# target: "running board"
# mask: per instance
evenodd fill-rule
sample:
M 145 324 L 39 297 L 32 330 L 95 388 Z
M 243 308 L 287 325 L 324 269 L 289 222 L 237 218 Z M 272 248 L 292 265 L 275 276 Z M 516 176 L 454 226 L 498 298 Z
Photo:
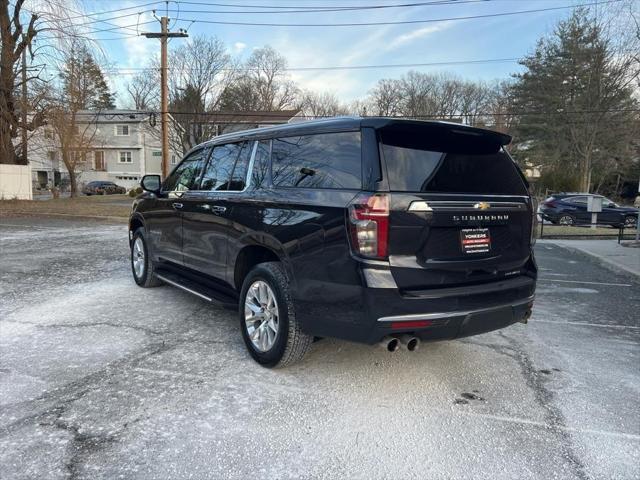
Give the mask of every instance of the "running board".
M 163 271 L 160 273 L 155 273 L 155 276 L 160 280 L 168 284 L 199 297 L 209 302 L 228 308 L 236 309 L 238 304 L 237 300 L 223 293 L 219 292 L 172 272 Z

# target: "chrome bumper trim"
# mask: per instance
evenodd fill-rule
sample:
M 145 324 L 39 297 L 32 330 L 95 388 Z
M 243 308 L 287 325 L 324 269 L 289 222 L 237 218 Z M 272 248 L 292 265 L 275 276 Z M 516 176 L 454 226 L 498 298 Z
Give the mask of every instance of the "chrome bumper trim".
M 470 310 L 443 312 L 416 314 L 412 314 L 393 316 L 383 317 L 376 320 L 379 322 L 411 321 L 424 320 L 433 320 L 452 317 L 465 316 L 472 314 L 480 313 L 503 309 L 503 308 L 519 306 L 534 301 L 535 295 L 529 297 L 515 302 L 489 307 Z

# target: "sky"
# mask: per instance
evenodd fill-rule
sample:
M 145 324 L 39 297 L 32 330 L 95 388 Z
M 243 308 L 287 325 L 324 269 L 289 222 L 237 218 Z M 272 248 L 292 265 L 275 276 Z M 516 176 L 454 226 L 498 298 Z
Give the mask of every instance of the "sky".
M 453 20 L 453 18 L 552 8 L 590 3 L 594 0 L 249 0 L 183 1 L 168 3 L 171 30 L 187 29 L 190 36 L 197 34 L 215 35 L 225 43 L 230 53 L 245 60 L 254 49 L 269 45 L 285 56 L 291 68 L 429 63 L 520 58 L 532 51 L 538 38 L 551 32 L 557 22 L 570 14 L 571 8 L 470 19 Z M 159 41 L 135 35 L 137 31 L 159 31 L 159 23 L 155 21 L 151 10 L 155 8 L 158 16 L 165 14 L 165 1 L 152 3 L 148 0 L 78 0 L 85 12 L 90 14 L 121 9 L 121 11 L 92 16 L 89 20 L 106 19 L 122 28 L 93 34 L 96 39 L 109 39 L 100 42 L 107 62 L 118 71 L 107 78 L 117 93 L 119 106 L 125 106 L 127 100 L 124 86 L 135 70 L 122 69 L 143 67 L 160 51 Z M 489 63 L 350 70 L 306 71 L 290 71 L 291 76 L 301 88 L 332 92 L 345 102 L 364 97 L 380 78 L 397 78 L 411 69 L 424 72 L 451 72 L 465 79 L 490 81 L 507 78 L 520 68 L 516 61 L 509 60 Z M 324 23 L 405 22 L 430 19 L 430 22 L 371 26 L 315 27 L 232 25 L 205 23 L 211 21 L 315 24 Z M 327 11 L 302 12 L 298 10 L 410 4 L 423 3 L 419 6 L 331 12 Z M 190 39 L 171 39 L 170 49 Z M 91 25 L 95 29 L 108 29 L 114 27 L 103 23 Z M 297 12 L 284 13 L 275 7 L 289 7 Z

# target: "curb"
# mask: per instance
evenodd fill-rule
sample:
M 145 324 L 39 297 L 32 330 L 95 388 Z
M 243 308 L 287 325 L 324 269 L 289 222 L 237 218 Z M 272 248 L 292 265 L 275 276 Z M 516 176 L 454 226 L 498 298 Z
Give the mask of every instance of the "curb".
M 565 245 L 564 244 L 556 243 L 550 239 L 549 242 L 557 246 L 573 252 L 579 253 L 590 257 L 598 261 L 601 265 L 610 270 L 619 273 L 622 271 L 640 278 L 640 271 L 628 266 L 617 263 L 605 257 L 578 247 Z

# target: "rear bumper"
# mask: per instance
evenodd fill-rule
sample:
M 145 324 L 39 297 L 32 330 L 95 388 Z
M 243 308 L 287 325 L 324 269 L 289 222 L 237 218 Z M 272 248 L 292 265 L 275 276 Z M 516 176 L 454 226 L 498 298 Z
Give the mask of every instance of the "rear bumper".
M 297 315 L 302 321 L 303 327 L 307 333 L 321 337 L 333 337 L 361 343 L 375 344 L 388 335 L 410 333 L 425 341 L 453 339 L 493 331 L 527 319 L 530 315 L 535 293 L 535 277 L 524 276 L 478 285 L 445 289 L 432 289 L 421 292 L 401 292 L 396 288 L 371 288 L 371 283 L 388 286 L 391 280 L 379 270 L 375 281 L 363 274 L 363 287 L 349 287 L 347 296 L 343 287 L 341 298 L 334 297 L 334 302 L 313 303 L 309 302 L 296 306 Z

